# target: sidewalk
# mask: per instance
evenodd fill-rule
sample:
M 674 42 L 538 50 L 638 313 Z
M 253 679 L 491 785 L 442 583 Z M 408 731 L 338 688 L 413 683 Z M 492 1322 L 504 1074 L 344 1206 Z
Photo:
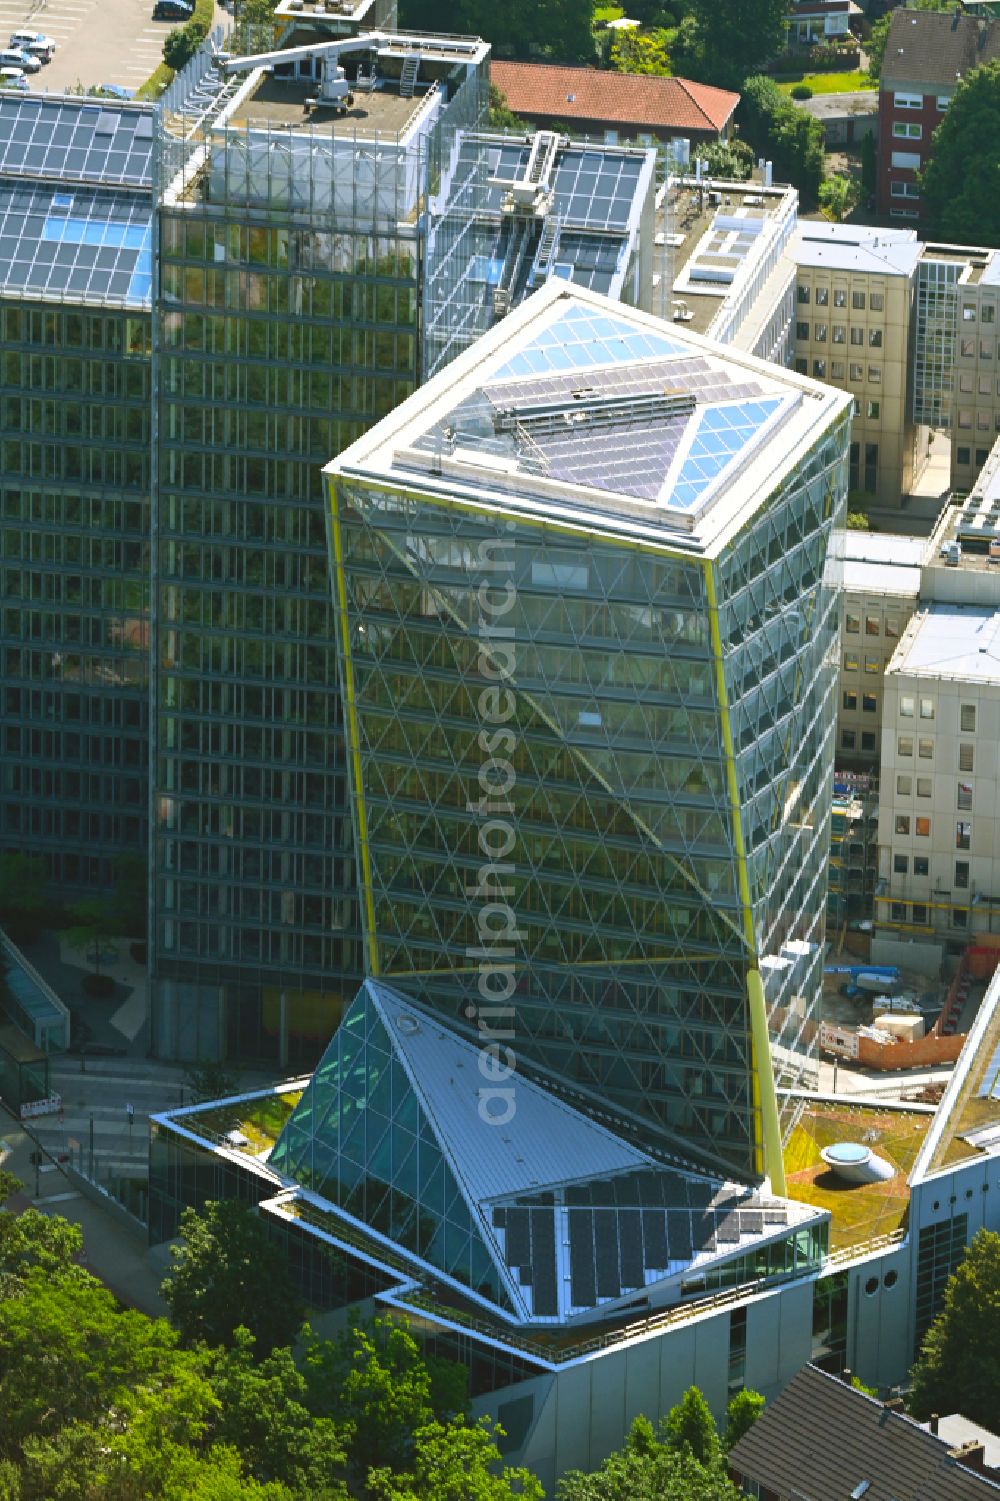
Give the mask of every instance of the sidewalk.
M 125 1304 L 153 1316 L 166 1316 L 167 1307 L 159 1292 L 160 1272 L 155 1269 L 139 1225 L 134 1235 L 124 1228 L 117 1214 L 85 1196 L 68 1178 L 63 1168 L 44 1157 L 37 1172 L 30 1159 L 35 1143 L 22 1126 L 4 1109 L 0 1109 L 0 1137 L 10 1151 L 3 1153 L 2 1165 L 25 1184 L 24 1191 L 12 1197 L 8 1207 L 17 1214 L 29 1207 L 60 1216 L 80 1226 L 84 1237 L 82 1264 Z

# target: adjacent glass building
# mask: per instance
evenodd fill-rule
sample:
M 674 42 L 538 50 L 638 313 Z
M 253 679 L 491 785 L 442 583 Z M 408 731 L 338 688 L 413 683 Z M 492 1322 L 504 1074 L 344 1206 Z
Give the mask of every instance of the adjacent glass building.
M 552 284 L 330 466 L 331 542 L 367 967 L 474 1035 L 485 1035 L 565 1096 L 612 1115 L 619 1128 L 645 1144 L 675 1141 L 730 1169 L 782 1179 L 774 1075 L 800 1083 L 814 1071 L 834 725 L 836 611 L 824 574 L 830 536 L 842 519 L 849 399 L 582 292 Z
M 0 757 L 0 847 L 42 858 L 51 881 L 76 894 L 112 886 L 124 856 L 146 860 L 147 830 L 150 484 L 151 458 L 152 113 L 140 105 L 104 110 L 97 101 L 35 97 L 0 94 L 0 696 L 3 736 Z

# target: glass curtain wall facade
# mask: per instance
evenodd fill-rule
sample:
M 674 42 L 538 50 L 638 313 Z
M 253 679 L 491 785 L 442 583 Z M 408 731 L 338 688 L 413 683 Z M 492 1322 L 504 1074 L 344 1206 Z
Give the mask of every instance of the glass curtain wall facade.
M 122 856 L 144 863 L 147 841 L 150 452 L 150 320 L 147 305 L 103 307 L 54 298 L 47 302 L 7 295 L 0 303 L 0 686 L 3 724 L 0 763 L 0 847 L 42 858 L 49 880 L 72 891 L 109 889 L 122 871 Z
M 506 903 L 518 916 L 501 968 L 509 972 L 504 1025 L 515 1027 L 518 1064 L 536 1066 L 551 1083 L 605 1107 L 644 1139 L 665 1133 L 742 1172 L 762 1171 L 761 1097 L 747 987 L 760 956 L 778 955 L 765 980 L 775 1036 L 796 1076 L 808 1067 L 816 1030 L 800 1012 L 820 962 L 834 706 L 835 608 L 823 575 L 827 546 L 846 494 L 846 427 L 842 421 L 792 474 L 716 562 L 532 523 L 476 505 L 337 480 L 333 488 L 333 538 L 369 972 L 388 978 L 462 1027 L 483 1003 L 479 967 L 492 904 Z M 496 644 L 483 634 L 483 593 L 507 604 Z M 494 786 L 498 755 L 510 765 L 510 786 Z
M 939 260 L 930 247 L 918 264 L 914 334 L 913 388 L 913 422 L 931 427 L 947 429 L 951 428 L 958 315 L 958 284 L 968 262 L 958 253 Z
M 157 490 L 154 585 L 158 616 L 155 709 L 153 895 L 154 1049 L 165 1056 L 251 1055 L 289 1064 L 318 1056 L 360 975 L 353 861 L 322 495 L 321 466 L 413 391 L 420 376 L 422 337 L 437 362 L 474 335 L 458 288 L 466 225 L 447 209 L 454 130 L 486 113 L 483 68 L 468 76 L 427 129 L 409 139 L 363 136 L 346 127 L 227 126 L 211 143 L 207 165 L 170 115 L 159 120 L 159 179 L 166 190 L 160 216 L 160 293 L 156 316 Z M 424 206 L 434 234 L 425 244 Z

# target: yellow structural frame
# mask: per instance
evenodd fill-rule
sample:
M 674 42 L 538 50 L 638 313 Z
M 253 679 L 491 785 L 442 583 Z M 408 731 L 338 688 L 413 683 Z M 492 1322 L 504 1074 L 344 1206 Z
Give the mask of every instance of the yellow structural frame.
M 346 579 L 337 487 L 334 481 L 330 485 L 330 511 L 337 612 L 344 666 L 344 690 L 348 746 L 354 785 L 353 805 L 356 811 L 356 825 L 361 871 L 361 885 L 366 921 L 364 940 L 370 977 L 377 977 L 379 973 L 371 860 L 362 774 L 354 673 L 350 642 Z
M 755 1150 L 757 1170 L 767 1175 L 776 1194 L 784 1195 L 786 1190 L 779 1120 L 762 979 L 757 964 L 757 951 L 737 777 L 731 717 L 726 686 L 714 562 L 705 558 L 703 565 L 712 654 L 715 673 L 738 883 L 749 962 L 747 984 L 752 1050 L 752 1077 L 754 1117 L 760 1124 Z

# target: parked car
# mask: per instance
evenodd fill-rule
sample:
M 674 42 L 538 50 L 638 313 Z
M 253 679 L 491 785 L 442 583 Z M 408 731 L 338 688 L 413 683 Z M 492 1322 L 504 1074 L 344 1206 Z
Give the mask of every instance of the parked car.
M 12 88 L 24 91 L 30 88 L 28 78 L 23 69 L 12 67 L 0 66 L 0 88 Z
M 53 55 L 53 50 L 47 43 L 31 42 L 25 50 L 29 56 L 37 58 L 43 66 L 51 62 Z
M 194 4 L 188 4 L 186 0 L 156 0 L 152 14 L 153 19 L 161 19 L 186 21 L 191 19 L 194 13 Z
M 19 67 L 25 74 L 40 71 L 41 64 L 38 59 L 16 49 L 5 49 L 0 52 L 0 67 Z
M 11 35 L 9 45 L 13 48 L 20 50 L 26 50 L 33 44 L 46 47 L 51 55 L 56 49 L 56 43 L 54 39 L 44 33 L 37 33 L 27 30 L 18 30 Z
M 99 91 L 100 95 L 124 101 L 133 99 L 136 91 L 114 83 L 102 83 L 99 87 Z

